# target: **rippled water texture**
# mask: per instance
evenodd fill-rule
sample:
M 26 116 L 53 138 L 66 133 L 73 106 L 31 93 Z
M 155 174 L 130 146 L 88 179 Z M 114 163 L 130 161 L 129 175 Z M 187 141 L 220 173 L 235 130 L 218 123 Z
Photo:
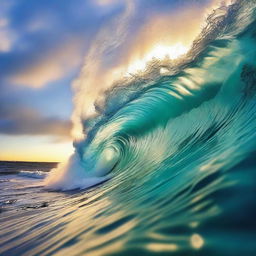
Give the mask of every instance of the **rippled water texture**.
M 153 81 L 144 77 L 126 87 L 118 86 L 107 92 L 104 106 L 93 120 L 83 120 L 87 134 L 87 139 L 75 143 L 76 151 L 67 164 L 61 166 L 44 180 L 45 173 L 35 172 L 42 169 L 40 164 L 30 173 L 18 173 L 10 175 L 1 175 L 0 255 L 154 255 L 251 256 L 256 255 L 255 237 L 256 233 L 256 205 L 255 201 L 256 183 L 256 97 L 256 1 L 239 1 L 228 8 L 222 16 L 214 15 L 209 18 L 209 23 L 200 36 L 194 43 L 192 49 L 174 70 L 173 74 L 156 77 Z

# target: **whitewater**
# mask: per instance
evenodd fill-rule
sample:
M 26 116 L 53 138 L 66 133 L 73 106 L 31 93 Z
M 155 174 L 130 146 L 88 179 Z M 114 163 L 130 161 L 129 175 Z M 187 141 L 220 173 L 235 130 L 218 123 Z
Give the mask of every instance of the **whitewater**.
M 91 115 L 75 111 L 75 119 L 79 121 L 83 136 L 74 140 L 75 153 L 69 159 L 38 181 L 41 174 L 37 171 L 36 178 L 31 174 L 14 176 L 10 179 L 1 179 L 2 184 L 17 184 L 9 187 L 6 185 L 2 197 L 17 201 L 7 205 L 1 213 L 0 255 L 167 255 L 248 256 L 256 254 L 255 234 L 256 226 L 255 218 L 256 210 L 255 198 L 256 178 L 256 6 L 256 0 L 238 1 L 228 6 L 222 6 L 212 12 L 207 19 L 207 24 L 193 43 L 189 51 L 176 60 L 153 60 L 141 71 L 128 77 L 120 78 L 94 98 L 93 104 L 95 112 Z M 35 208 L 24 209 L 22 202 L 29 193 L 36 206 L 41 202 L 48 202 Z M 86 102 L 88 96 L 77 84 L 76 93 Z

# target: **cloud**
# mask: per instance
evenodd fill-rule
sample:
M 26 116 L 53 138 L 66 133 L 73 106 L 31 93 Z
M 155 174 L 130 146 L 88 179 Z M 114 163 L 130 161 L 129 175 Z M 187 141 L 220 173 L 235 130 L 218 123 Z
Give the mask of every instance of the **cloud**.
M 71 140 L 70 134 L 71 126 L 71 122 L 68 120 L 64 120 L 54 117 L 45 117 L 39 112 L 35 110 L 22 105 L 18 105 L 6 106 L 1 103 L 0 110 L 0 133 L 7 135 L 52 135 L 56 137 L 56 141 L 63 140 Z
M 59 79 L 67 76 L 81 65 L 83 57 L 94 43 L 98 33 L 102 27 L 124 12 L 128 4 L 135 3 L 137 11 L 129 25 L 129 35 L 134 35 L 143 25 L 147 19 L 152 19 L 152 14 L 161 13 L 165 13 L 172 14 L 184 5 L 193 4 L 203 6 L 214 0 L 196 0 L 192 1 L 178 0 L 142 0 L 138 1 L 112 0 L 78 0 L 74 1 L 66 0 L 46 0 L 42 1 L 28 0 L 1 0 L 0 5 L 0 26 L 0 84 L 12 83 L 12 84 L 35 88 L 39 88 Z M 122 45 L 125 49 L 134 36 L 130 36 L 127 40 L 127 44 Z
M 48 83 L 59 79 L 66 75 L 71 70 L 78 66 L 82 59 L 82 57 L 79 51 L 80 47 L 79 42 L 74 41 L 66 45 L 61 45 L 56 51 L 46 53 L 47 55 L 41 58 L 30 65 L 25 66 L 23 70 L 21 70 L 12 76 L 11 76 L 10 80 L 13 84 L 31 87 L 36 88 L 42 87 Z
M 105 5 L 111 5 L 116 4 L 118 0 L 94 0 L 96 4 L 100 6 L 104 6 L 105 8 Z
M 81 65 L 81 59 L 90 48 L 99 30 L 112 19 L 123 13 L 126 7 L 125 4 L 129 4 L 133 3 L 136 5 L 137 13 L 133 18 L 129 25 L 129 32 L 130 38 L 127 38 L 127 42 L 123 47 L 125 52 L 129 46 L 129 42 L 148 19 L 152 19 L 152 15 L 165 13 L 169 15 L 175 13 L 179 9 L 187 5 L 187 10 L 189 4 L 203 7 L 212 2 L 221 0 L 193 0 L 189 1 L 179 0 L 142 0 L 138 1 L 132 0 L 127 1 L 123 0 L 78 0 L 74 1 L 66 0 L 46 0 L 42 1 L 34 0 L 0 0 L 0 20 L 0 86 L 6 83 L 12 82 L 12 84 L 35 88 L 39 88 L 44 86 L 55 80 L 66 77 Z M 110 65 L 114 63 L 106 63 Z M 186 21 L 187 24 L 191 23 Z
M 4 18 L 0 18 L 0 53 L 3 52 L 8 52 L 11 48 L 12 40 L 12 36 L 10 32 L 7 28 L 8 24 L 8 19 Z
M 102 24 L 111 18 L 115 13 L 120 11 L 120 3 L 113 7 L 104 10 L 90 1 L 79 0 L 75 1 L 65 0 L 46 0 L 42 1 L 26 0 L 2 0 L 0 3 L 0 15 L 5 18 L 0 20 L 0 85 L 11 82 L 16 85 L 21 85 L 34 88 L 47 85 L 48 83 L 67 76 L 77 68 L 81 62 L 86 50 L 90 45 Z
M 8 32 L 3 30 L 0 30 L 0 52 L 8 52 L 10 50 L 11 46 L 11 40 L 9 38 Z

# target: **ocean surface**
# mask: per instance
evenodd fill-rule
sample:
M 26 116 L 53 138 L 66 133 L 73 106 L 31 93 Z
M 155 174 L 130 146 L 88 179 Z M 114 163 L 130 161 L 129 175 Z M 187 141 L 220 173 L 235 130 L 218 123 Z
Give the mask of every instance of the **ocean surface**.
M 237 1 L 228 7 L 222 7 L 214 11 L 207 19 L 207 25 L 195 41 L 190 51 L 175 63 L 154 63 L 142 73 L 135 76 L 128 81 L 121 80 L 106 91 L 104 100 L 95 102 L 96 116 L 89 118 L 80 117 L 86 137 L 74 142 L 75 152 L 67 161 L 56 168 L 56 164 L 33 163 L 33 164 L 0 162 L 0 255 L 113 255 L 142 256 L 146 255 L 215 256 L 256 256 L 256 82 L 256 0 Z M 164 68 L 165 72 L 159 72 Z

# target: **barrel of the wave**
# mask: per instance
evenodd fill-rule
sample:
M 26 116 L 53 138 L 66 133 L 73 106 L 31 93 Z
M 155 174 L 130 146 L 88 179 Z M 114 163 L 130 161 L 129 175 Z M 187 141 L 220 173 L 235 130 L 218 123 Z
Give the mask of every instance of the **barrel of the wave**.
M 104 149 L 99 156 L 93 169 L 92 172 L 95 176 L 104 176 L 108 174 L 117 164 L 119 159 L 119 152 L 113 147 L 108 147 Z M 87 160 L 85 159 L 84 159 L 85 161 Z

